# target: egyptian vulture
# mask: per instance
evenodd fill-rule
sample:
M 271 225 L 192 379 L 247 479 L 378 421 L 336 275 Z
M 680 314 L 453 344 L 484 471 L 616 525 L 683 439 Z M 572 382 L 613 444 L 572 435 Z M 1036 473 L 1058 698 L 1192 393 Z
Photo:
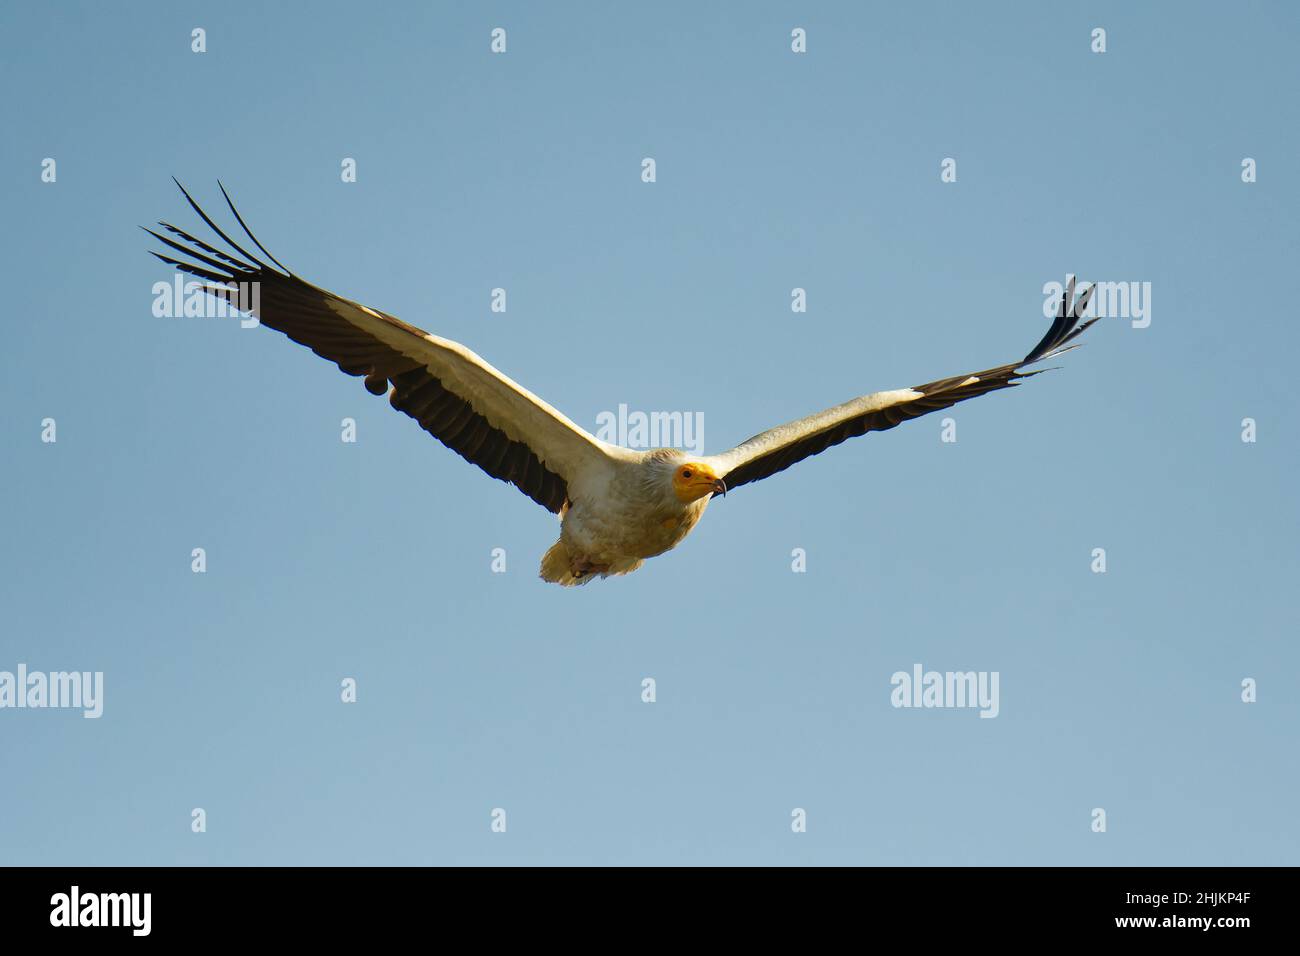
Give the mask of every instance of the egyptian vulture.
M 260 322 L 336 364 L 346 374 L 362 377 L 372 395 L 388 394 L 391 406 L 416 420 L 431 435 L 491 476 L 511 484 L 561 519 L 560 538 L 541 559 L 540 577 L 566 587 L 629 572 L 679 544 L 698 523 L 712 497 L 768 477 L 856 435 L 889 429 L 903 422 L 1018 383 L 1045 370 L 1021 372 L 1025 366 L 1060 355 L 1096 318 L 1080 323 L 1094 286 L 1076 299 L 1073 279 L 1064 293 L 1056 318 L 1040 342 L 1021 360 L 908 388 L 875 392 L 763 432 L 721 454 L 696 458 L 671 447 L 638 452 L 601 441 L 463 346 L 311 284 L 284 267 L 252 234 L 222 187 L 229 209 L 250 242 L 273 264 L 259 260 L 227 235 L 181 186 L 188 204 L 228 247 L 225 251 L 166 222 L 159 223 L 173 238 L 145 229 L 184 260 L 153 252 L 161 261 L 207 281 L 203 290 L 252 310 Z

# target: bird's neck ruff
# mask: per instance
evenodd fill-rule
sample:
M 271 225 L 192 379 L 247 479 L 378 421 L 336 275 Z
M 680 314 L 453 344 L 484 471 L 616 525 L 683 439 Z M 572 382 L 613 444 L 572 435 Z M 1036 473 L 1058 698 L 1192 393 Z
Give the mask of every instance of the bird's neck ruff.
M 677 467 L 687 460 L 687 455 L 678 449 L 660 448 L 645 453 L 638 476 L 638 491 L 643 500 L 652 504 L 659 510 L 669 513 L 679 513 L 690 509 L 693 505 L 680 501 L 674 491 L 673 480 Z

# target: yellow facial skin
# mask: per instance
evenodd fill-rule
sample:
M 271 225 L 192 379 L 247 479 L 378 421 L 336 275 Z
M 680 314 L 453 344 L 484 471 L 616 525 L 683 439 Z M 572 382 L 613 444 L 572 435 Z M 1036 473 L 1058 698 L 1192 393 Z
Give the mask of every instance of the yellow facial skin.
M 676 497 L 684 504 L 688 504 L 713 493 L 725 494 L 727 489 L 724 481 L 706 464 L 696 462 L 679 465 L 673 474 L 673 489 Z

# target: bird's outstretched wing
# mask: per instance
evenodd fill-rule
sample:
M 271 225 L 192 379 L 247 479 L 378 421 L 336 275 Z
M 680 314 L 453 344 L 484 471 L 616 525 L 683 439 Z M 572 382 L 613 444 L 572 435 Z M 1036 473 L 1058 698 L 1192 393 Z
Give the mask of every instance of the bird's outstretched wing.
M 953 406 L 959 402 L 1018 384 L 1019 380 L 1043 371 L 1021 372 L 1022 367 L 1058 355 L 1076 346 L 1067 344 L 1095 322 L 1096 318 L 1078 324 L 1095 287 L 1090 287 L 1074 302 L 1075 283 L 1071 278 L 1054 322 L 1044 337 L 1022 360 L 987 370 L 943 379 L 907 389 L 877 392 L 769 430 L 751 438 L 731 450 L 706 460 L 731 489 L 768 477 L 850 438 L 867 432 L 887 430 L 913 418 Z
M 427 333 L 396 318 L 328 292 L 297 277 L 272 256 L 250 232 L 222 186 L 228 206 L 248 238 L 274 265 L 262 262 L 231 239 L 180 186 L 193 209 L 230 249 L 223 250 L 165 222 L 158 224 L 176 239 L 145 230 L 187 260 L 152 252 L 164 262 L 210 283 L 203 288 L 254 313 L 261 324 L 281 332 L 332 362 L 348 375 L 365 376 L 365 386 L 376 396 L 389 391 L 392 406 L 418 421 L 430 434 L 493 477 L 508 482 L 550 511 L 559 513 L 575 475 L 625 455 L 622 449 L 603 443 L 460 344 Z

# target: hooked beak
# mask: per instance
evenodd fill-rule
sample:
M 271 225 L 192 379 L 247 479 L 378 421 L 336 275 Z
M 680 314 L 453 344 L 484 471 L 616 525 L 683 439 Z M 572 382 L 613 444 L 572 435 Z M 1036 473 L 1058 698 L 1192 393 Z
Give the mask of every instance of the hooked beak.
M 721 496 L 725 497 L 727 490 L 726 482 L 720 478 L 714 480 L 712 487 L 712 493 L 716 495 L 721 493 Z

